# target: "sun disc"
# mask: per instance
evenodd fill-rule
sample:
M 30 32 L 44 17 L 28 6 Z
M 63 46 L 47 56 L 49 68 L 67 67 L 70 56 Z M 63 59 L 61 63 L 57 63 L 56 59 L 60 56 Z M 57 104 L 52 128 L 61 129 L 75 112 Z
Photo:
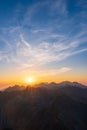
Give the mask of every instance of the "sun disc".
M 33 77 L 27 77 L 25 80 L 26 83 L 33 84 L 35 82 L 35 78 Z

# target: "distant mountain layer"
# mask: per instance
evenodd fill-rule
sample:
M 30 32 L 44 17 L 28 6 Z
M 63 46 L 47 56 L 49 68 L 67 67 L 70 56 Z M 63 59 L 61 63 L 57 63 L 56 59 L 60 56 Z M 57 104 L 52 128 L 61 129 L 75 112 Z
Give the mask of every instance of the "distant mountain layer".
M 6 130 L 4 129 L 13 130 L 87 130 L 87 86 L 82 85 L 76 82 L 73 82 L 73 83 L 66 81 L 68 82 L 63 82 L 58 84 L 53 82 L 54 83 L 47 84 L 49 83 L 43 83 L 36 85 L 35 84 L 35 88 L 31 87 L 24 88 L 19 86 L 15 86 L 7 88 L 5 91 L 1 92 L 0 93 L 0 130 Z
M 39 87 L 43 87 L 51 89 L 52 88 L 53 90 L 56 86 L 56 88 L 61 87 L 65 87 L 70 86 L 83 88 L 87 88 L 87 86 L 84 85 L 77 82 L 73 82 L 66 81 L 59 83 L 52 82 L 50 83 L 42 83 L 32 86 L 36 88 Z M 23 90 L 26 88 L 24 86 L 14 85 L 15 86 L 11 86 L 5 89 L 4 91 L 9 92 L 13 91 L 17 91 L 20 90 L 18 91 Z M 29 86 L 26 87 L 33 87 L 29 85 Z

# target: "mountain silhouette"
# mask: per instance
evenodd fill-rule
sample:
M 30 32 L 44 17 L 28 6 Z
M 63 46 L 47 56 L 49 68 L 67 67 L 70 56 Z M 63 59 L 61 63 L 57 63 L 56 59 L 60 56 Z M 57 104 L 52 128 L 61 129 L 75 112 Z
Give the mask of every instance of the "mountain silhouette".
M 5 89 L 3 92 L 0 92 L 0 130 L 48 130 L 87 130 L 87 86 L 81 84 L 76 82 L 72 82 L 66 81 L 65 82 L 59 83 L 51 82 L 53 83 L 43 83 L 36 85 L 34 86 L 36 87 L 28 87 L 22 88 L 19 86 L 14 86 L 10 88 Z

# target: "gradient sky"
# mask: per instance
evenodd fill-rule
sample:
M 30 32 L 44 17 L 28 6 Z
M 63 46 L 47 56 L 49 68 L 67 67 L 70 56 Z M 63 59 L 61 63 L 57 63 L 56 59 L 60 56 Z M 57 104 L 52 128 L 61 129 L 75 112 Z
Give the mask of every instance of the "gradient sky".
M 25 78 L 33 76 L 36 80 L 36 82 L 49 82 L 53 81 L 58 82 L 66 80 L 76 81 L 87 84 L 87 0 L 0 0 L 0 86 L 1 86 L 19 83 L 23 83 Z

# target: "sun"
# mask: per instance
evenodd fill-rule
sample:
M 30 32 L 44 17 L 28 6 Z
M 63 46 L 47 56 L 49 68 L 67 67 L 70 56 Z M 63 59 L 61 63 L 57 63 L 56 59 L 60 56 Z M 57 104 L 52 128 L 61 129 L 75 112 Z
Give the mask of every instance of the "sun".
M 29 77 L 25 78 L 25 83 L 30 84 L 34 84 L 35 82 L 35 78 L 33 77 Z

